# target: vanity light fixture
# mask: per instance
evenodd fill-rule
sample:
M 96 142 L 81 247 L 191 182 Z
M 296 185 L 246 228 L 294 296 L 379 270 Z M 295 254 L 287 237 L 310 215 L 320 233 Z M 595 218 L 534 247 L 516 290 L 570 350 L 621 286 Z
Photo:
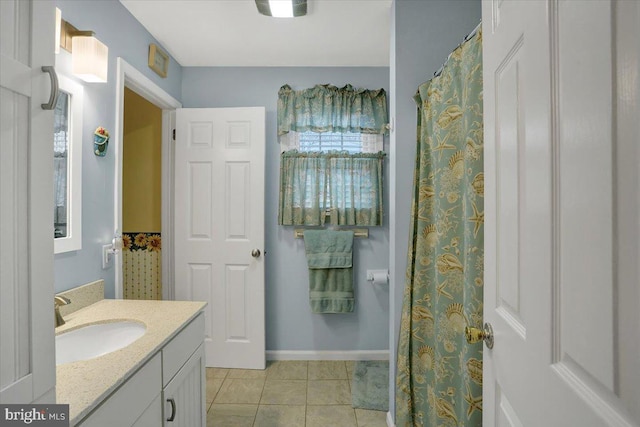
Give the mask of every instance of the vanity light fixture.
M 80 31 L 65 20 L 61 19 L 60 38 L 60 46 L 72 54 L 72 73 L 77 77 L 87 82 L 99 82 L 103 83 L 107 82 L 108 64 L 108 47 L 97 39 L 93 31 Z
M 303 16 L 307 14 L 307 0 L 255 0 L 257 8 L 260 14 L 268 16 L 283 18 L 290 18 Z
M 87 82 L 107 82 L 108 64 L 108 47 L 101 42 L 92 35 L 79 35 L 72 38 L 73 53 L 72 54 L 72 74 Z

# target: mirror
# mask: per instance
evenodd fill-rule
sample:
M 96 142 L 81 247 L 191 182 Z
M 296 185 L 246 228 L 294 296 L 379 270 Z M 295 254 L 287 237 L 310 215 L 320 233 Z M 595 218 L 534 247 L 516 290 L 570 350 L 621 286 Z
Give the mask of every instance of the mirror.
M 64 76 L 59 76 L 59 84 L 60 90 L 56 106 L 54 110 L 54 130 L 53 134 L 54 156 L 54 198 L 53 202 L 54 232 L 54 253 L 60 253 L 78 250 L 82 247 L 81 225 L 82 189 L 82 123 L 83 101 L 83 86 Z
M 70 94 L 64 91 L 60 91 L 54 113 L 54 238 L 64 238 L 68 237 L 67 227 L 68 209 L 68 199 L 67 184 L 68 180 L 69 140 L 70 132 L 69 128 L 70 120 L 69 108 Z

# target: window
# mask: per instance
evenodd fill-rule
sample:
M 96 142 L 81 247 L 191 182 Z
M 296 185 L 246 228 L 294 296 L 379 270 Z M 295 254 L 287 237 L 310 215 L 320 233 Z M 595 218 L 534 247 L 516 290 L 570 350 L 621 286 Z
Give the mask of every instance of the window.
M 383 135 L 379 134 L 366 134 L 346 132 L 345 133 L 335 132 L 314 132 L 310 131 L 302 132 L 296 132 L 292 131 L 280 137 L 281 151 L 297 150 L 301 152 L 316 152 L 345 151 L 351 154 L 362 153 L 376 153 L 384 150 L 383 143 Z
M 342 88 L 326 85 L 318 85 L 311 89 L 296 92 L 286 85 L 280 89 L 278 104 L 278 132 L 281 151 L 279 225 L 364 225 L 371 226 L 382 225 L 382 193 L 383 135 L 386 130 L 386 95 L 383 89 L 372 91 L 354 88 L 349 85 Z
M 300 134 L 300 151 L 308 152 L 319 151 L 329 151 L 334 150 L 341 151 L 345 151 L 352 153 L 362 152 L 362 145 L 361 134 L 351 133 L 339 133 L 329 132 L 323 133 L 305 132 Z

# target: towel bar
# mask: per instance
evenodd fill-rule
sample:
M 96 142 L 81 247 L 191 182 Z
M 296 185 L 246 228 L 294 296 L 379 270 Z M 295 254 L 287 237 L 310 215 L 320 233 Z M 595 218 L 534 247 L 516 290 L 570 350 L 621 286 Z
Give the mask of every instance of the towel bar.
M 368 238 L 369 236 L 369 230 L 365 228 L 366 229 L 351 229 L 354 233 L 354 237 L 361 238 Z M 295 229 L 294 232 L 294 237 L 297 238 L 303 238 L 304 236 L 304 229 Z M 343 229 L 346 230 L 350 230 L 348 229 Z

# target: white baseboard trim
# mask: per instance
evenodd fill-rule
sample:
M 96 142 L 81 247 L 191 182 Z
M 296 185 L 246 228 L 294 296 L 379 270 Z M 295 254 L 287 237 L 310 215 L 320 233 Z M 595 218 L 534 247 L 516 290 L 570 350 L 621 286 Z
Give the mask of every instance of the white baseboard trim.
M 386 423 L 387 423 L 387 427 L 395 427 L 394 421 L 391 412 L 387 412 Z
M 266 359 L 269 360 L 389 360 L 389 350 L 367 350 L 345 351 L 312 351 L 280 350 L 274 351 L 266 351 Z

